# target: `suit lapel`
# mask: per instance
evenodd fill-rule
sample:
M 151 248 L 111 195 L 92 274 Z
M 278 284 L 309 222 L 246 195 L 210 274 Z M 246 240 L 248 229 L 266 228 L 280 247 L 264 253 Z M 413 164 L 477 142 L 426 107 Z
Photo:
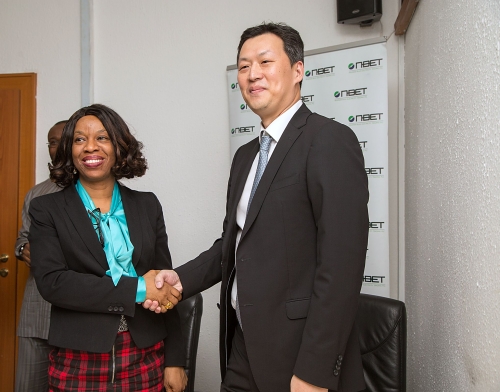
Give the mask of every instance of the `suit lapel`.
M 134 200 L 134 194 L 127 188 L 119 184 L 123 206 L 125 213 L 130 239 L 134 247 L 132 258 L 132 262 L 135 267 L 139 261 L 141 255 L 143 242 L 142 239 L 141 217 L 137 207 L 137 204 Z
M 83 242 L 93 256 L 97 261 L 105 270 L 109 269 L 105 254 L 91 221 L 81 199 L 76 190 L 75 186 L 71 185 L 64 190 L 64 194 L 66 203 L 65 208 L 67 214 L 77 231 Z
M 266 196 L 273 181 L 282 163 L 295 141 L 302 132 L 302 127 L 306 124 L 307 118 L 312 112 L 303 104 L 291 119 L 284 131 L 266 167 L 258 186 L 250 206 L 241 237 L 241 241 L 252 225 L 258 215 Z
M 236 165 L 232 180 L 235 184 L 231 184 L 232 189 L 230 199 L 228 200 L 229 212 L 228 216 L 229 218 L 228 223 L 231 224 L 236 221 L 236 210 L 239 202 L 255 157 L 259 151 L 259 144 L 258 138 L 251 141 L 252 145 L 247 151 L 243 152 L 241 158 L 238 158 L 238 162 L 233 163 Z

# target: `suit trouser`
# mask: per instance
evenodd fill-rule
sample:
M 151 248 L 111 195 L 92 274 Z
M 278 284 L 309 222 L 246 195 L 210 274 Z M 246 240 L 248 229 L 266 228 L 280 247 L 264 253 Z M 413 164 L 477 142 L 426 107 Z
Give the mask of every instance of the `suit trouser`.
M 15 387 L 16 392 L 48 391 L 48 376 L 49 354 L 53 347 L 49 345 L 47 340 L 38 338 L 33 338 L 19 337 L 18 356 L 18 361 L 16 374 Z
M 225 377 L 221 385 L 221 392 L 259 392 L 251 371 L 245 344 L 243 332 L 240 326 L 238 325 L 233 338 L 232 347 L 228 361 L 227 369 Z
M 221 392 L 259 392 L 258 388 L 253 377 L 249 363 L 243 333 L 240 326 L 238 325 L 232 341 L 232 347 L 225 377 L 221 385 Z M 366 392 L 369 390 L 359 391 L 362 392 Z M 330 392 L 334 392 L 336 391 L 327 390 Z

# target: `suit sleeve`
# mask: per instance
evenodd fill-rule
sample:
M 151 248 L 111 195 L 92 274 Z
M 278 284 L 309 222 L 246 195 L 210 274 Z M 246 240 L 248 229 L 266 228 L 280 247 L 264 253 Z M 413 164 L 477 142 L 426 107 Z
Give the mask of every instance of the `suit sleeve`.
M 339 377 L 344 353 L 355 319 L 365 262 L 368 233 L 368 187 L 363 156 L 357 139 L 353 132 L 345 125 L 327 123 L 319 130 L 312 143 L 307 162 L 307 187 L 317 229 L 317 252 L 316 269 L 309 310 L 299 352 L 293 373 L 310 384 L 337 390 Z
M 20 247 L 28 242 L 28 237 L 30 225 L 30 220 L 28 210 L 30 202 L 32 198 L 32 189 L 27 194 L 24 201 L 22 212 L 22 226 L 17 237 L 15 245 L 15 256 L 21 261 Z
M 135 311 L 135 299 L 137 287 L 137 278 L 121 277 L 116 287 L 110 277 L 94 274 L 69 270 L 60 242 L 56 226 L 51 215 L 45 205 L 40 202 L 41 198 L 35 198 L 31 201 L 29 210 L 31 219 L 29 238 L 32 257 L 32 270 L 39 290 L 43 298 L 54 305 L 59 307 L 82 312 L 93 312 L 110 314 L 108 308 L 111 302 L 124 308 L 123 314 L 134 317 Z M 93 256 L 82 252 L 80 256 L 82 258 Z

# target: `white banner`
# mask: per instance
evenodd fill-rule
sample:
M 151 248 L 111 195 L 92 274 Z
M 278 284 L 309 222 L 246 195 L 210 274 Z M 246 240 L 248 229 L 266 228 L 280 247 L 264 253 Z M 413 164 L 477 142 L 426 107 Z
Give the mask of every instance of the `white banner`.
M 342 45 L 339 49 L 332 48 L 305 53 L 305 74 L 302 86 L 302 100 L 312 111 L 349 126 L 357 135 L 365 160 L 365 169 L 368 176 L 370 193 L 369 210 L 370 222 L 368 247 L 362 292 L 388 297 L 390 296 L 389 267 L 388 144 L 388 92 L 387 69 L 387 51 L 385 42 L 365 44 Z M 256 137 L 260 128 L 260 119 L 246 105 L 241 95 L 237 81 L 237 68 L 228 66 L 227 76 L 229 93 L 229 114 L 231 158 L 239 147 Z

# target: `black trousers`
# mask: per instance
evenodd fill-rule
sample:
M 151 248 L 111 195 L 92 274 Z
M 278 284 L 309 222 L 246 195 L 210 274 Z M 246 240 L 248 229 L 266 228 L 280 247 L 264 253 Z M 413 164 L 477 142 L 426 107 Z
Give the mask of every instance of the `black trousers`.
M 232 347 L 229 358 L 226 375 L 221 385 L 221 392 L 259 392 L 251 371 L 245 344 L 243 332 L 240 326 L 238 325 L 233 338 Z

